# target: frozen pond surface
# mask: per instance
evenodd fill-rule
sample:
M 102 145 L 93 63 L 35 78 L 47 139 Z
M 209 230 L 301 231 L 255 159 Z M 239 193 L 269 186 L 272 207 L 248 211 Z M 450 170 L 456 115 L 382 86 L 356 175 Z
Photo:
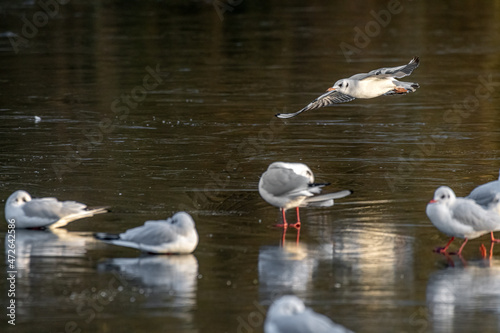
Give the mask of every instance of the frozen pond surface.
M 488 236 L 468 242 L 462 259 L 434 254 L 432 248 L 444 245 L 448 238 L 432 226 L 424 211 L 437 186 L 448 185 L 461 197 L 480 184 L 497 179 L 500 166 L 500 11 L 496 2 L 482 4 L 453 2 L 395 1 L 244 1 L 72 1 L 62 5 L 35 30 L 25 25 L 44 10 L 34 2 L 0 1 L 0 139 L 0 197 L 3 201 L 17 189 L 27 190 L 35 197 L 51 197 L 113 207 L 111 213 L 75 222 L 56 232 L 17 230 L 16 327 L 8 325 L 5 314 L 0 322 L 1 332 L 260 332 L 269 303 L 281 294 L 296 294 L 308 306 L 356 332 L 495 332 L 500 330 L 500 251 L 494 248 L 492 259 L 482 259 L 478 248 L 483 242 L 489 250 Z M 303 162 L 310 166 L 319 182 L 333 183 L 326 191 L 353 189 L 354 195 L 338 200 L 333 208 L 303 209 L 300 246 L 295 245 L 295 231 L 289 229 L 285 246 L 280 248 L 281 231 L 273 227 L 280 219 L 279 211 L 262 200 L 257 191 L 259 177 L 273 161 Z M 298 111 L 341 78 L 378 68 L 405 64 L 417 54 L 422 63 L 406 81 L 418 82 L 422 87 L 412 94 L 361 100 L 308 112 L 289 120 L 275 119 L 274 113 Z M 195 218 L 201 242 L 192 256 L 143 256 L 137 251 L 99 243 L 91 237 L 93 232 L 117 232 L 140 225 L 146 220 L 163 219 L 182 209 Z M 7 306 L 9 285 L 4 278 L 0 284 L 2 305 Z M 0 224 L 0 239 L 6 239 L 7 225 Z M 7 258 L 0 265 L 1 272 L 8 271 Z

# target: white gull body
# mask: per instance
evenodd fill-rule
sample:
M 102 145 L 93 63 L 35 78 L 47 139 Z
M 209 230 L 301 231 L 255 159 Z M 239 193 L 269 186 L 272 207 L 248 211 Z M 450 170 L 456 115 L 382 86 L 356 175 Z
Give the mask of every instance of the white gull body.
M 328 183 L 314 184 L 314 175 L 308 166 L 302 163 L 273 162 L 262 175 L 259 182 L 259 192 L 262 198 L 270 204 L 285 210 L 298 207 L 317 206 L 328 207 L 334 205 L 334 199 L 339 199 L 349 195 L 353 192 L 347 189 L 339 192 L 322 195 L 316 195 L 321 192 L 321 188 L 329 184 Z
M 321 314 L 315 312 L 311 309 L 306 307 L 301 299 L 295 296 L 289 295 L 285 295 L 273 302 L 268 311 L 264 326 L 264 333 L 347 333 L 352 332 L 344 327 L 335 323 L 327 317 Z
M 500 215 L 493 209 L 486 209 L 475 202 L 474 200 L 466 198 L 457 198 L 452 189 L 446 186 L 441 186 L 435 191 L 434 198 L 427 204 L 426 213 L 434 226 L 447 235 L 452 237 L 449 243 L 442 249 L 438 252 L 445 252 L 451 242 L 456 237 L 466 239 L 457 254 L 460 254 L 468 239 L 473 239 L 494 231 L 500 230 Z
M 105 242 L 116 245 L 134 248 L 146 252 L 158 254 L 188 254 L 194 251 L 198 243 L 199 238 L 196 230 L 194 221 L 188 213 L 184 212 L 179 212 L 166 220 L 146 221 L 144 225 L 130 229 L 125 232 L 120 234 L 99 233 L 93 234 L 96 238 Z
M 8 222 L 14 220 L 16 228 L 57 228 L 65 226 L 69 223 L 76 220 L 107 212 L 107 208 L 101 207 L 89 210 L 85 204 L 72 201 L 59 201 L 55 198 L 48 197 L 46 198 L 31 198 L 28 192 L 21 190 L 17 190 L 7 199 L 5 207 L 5 217 Z
M 368 99 L 385 95 L 404 94 L 413 92 L 419 87 L 418 83 L 397 81 L 397 78 L 401 78 L 410 75 L 419 65 L 419 57 L 414 57 L 408 64 L 400 66 L 388 68 L 381 68 L 365 73 L 356 74 L 348 78 L 339 80 L 324 94 L 320 96 L 302 109 L 294 113 L 276 114 L 277 118 L 291 118 L 305 111 L 347 102 L 354 100 L 355 98 Z

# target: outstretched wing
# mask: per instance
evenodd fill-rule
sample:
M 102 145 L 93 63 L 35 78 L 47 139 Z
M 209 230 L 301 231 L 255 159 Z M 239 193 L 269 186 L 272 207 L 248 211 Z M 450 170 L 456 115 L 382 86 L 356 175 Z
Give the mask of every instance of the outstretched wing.
M 400 66 L 388 68 L 382 68 L 370 71 L 369 74 L 374 75 L 386 77 L 392 77 L 401 78 L 410 75 L 419 65 L 419 57 L 415 56 L 417 57 L 412 58 L 408 64 Z
M 354 75 L 350 77 L 350 79 L 361 80 L 370 77 L 374 76 L 383 77 L 390 77 L 401 78 L 410 75 L 419 65 L 419 57 L 415 56 L 408 64 L 400 66 L 387 68 L 382 68 L 373 70 L 367 73 L 363 73 Z
M 349 95 L 344 94 L 336 90 L 331 90 L 333 91 L 329 91 L 315 99 L 315 100 L 302 109 L 294 113 L 276 114 L 276 117 L 284 119 L 294 117 L 299 114 L 305 111 L 316 109 L 329 106 L 336 104 L 348 102 L 354 100 L 355 98 Z

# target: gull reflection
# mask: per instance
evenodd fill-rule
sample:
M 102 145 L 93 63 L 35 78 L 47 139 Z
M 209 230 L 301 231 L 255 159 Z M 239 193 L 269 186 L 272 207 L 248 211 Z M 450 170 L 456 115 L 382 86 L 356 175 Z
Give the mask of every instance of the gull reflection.
M 466 324 L 477 323 L 473 325 L 492 324 L 496 326 L 500 324 L 498 317 L 500 310 L 500 267 L 494 265 L 500 265 L 500 261 L 481 261 L 479 262 L 468 262 L 467 267 L 450 267 L 433 273 L 428 280 L 426 294 L 426 300 L 428 309 L 435 331 L 450 332 L 462 330 Z M 494 323 L 485 321 L 493 316 L 485 316 L 485 313 L 496 313 Z M 474 326 L 476 331 L 481 331 L 478 326 Z
M 198 263 L 196 257 L 192 254 L 188 255 L 173 255 L 169 256 L 161 255 L 146 255 L 136 258 L 113 258 L 99 264 L 98 271 L 114 271 L 118 270 L 119 274 L 128 280 L 136 281 L 142 286 L 148 288 L 146 293 L 147 297 L 145 304 L 146 307 L 170 307 L 186 309 L 194 307 L 196 300 L 197 281 L 198 271 Z
M 16 259 L 14 264 L 20 278 L 29 273 L 32 261 L 42 262 L 46 264 L 50 262 L 57 264 L 57 257 L 83 257 L 86 253 L 86 243 L 94 240 L 80 236 L 76 233 L 70 232 L 64 229 L 44 230 L 31 230 L 17 229 L 15 235 L 14 247 Z M 8 253 L 12 254 L 9 244 L 12 244 L 12 236 L 10 239 L 8 234 L 6 234 L 5 241 L 5 246 L 6 260 L 8 260 Z
M 22 318 L 28 318 L 34 316 L 36 312 L 40 310 L 40 303 L 45 308 L 56 308 L 60 303 L 60 299 L 51 293 L 54 279 L 58 279 L 58 288 L 62 288 L 67 285 L 68 281 L 75 281 L 82 272 L 82 261 L 86 253 L 86 243 L 95 241 L 91 238 L 82 236 L 64 229 L 44 230 L 31 230 L 17 229 L 15 233 L 15 240 L 7 233 L 5 239 L 5 256 L 8 271 L 15 271 L 17 287 L 16 292 L 16 315 Z M 13 255 L 15 249 L 15 260 L 9 260 L 9 254 Z
M 258 267 L 260 286 L 260 291 L 266 294 L 274 293 L 281 294 L 305 291 L 311 286 L 313 272 L 317 265 L 317 260 L 310 256 L 307 250 L 306 246 L 300 244 L 286 245 L 282 247 L 276 246 L 267 246 L 261 247 L 259 252 Z

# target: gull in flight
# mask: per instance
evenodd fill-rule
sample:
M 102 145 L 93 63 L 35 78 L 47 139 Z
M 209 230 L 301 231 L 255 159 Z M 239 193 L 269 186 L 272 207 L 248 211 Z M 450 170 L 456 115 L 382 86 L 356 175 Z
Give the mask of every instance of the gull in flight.
M 317 98 L 302 109 L 294 113 L 280 113 L 275 116 L 279 118 L 292 118 L 305 111 L 330 106 L 341 103 L 350 102 L 356 98 L 367 99 L 378 97 L 383 95 L 406 94 L 414 91 L 419 87 L 418 83 L 397 81 L 397 78 L 401 78 L 410 75 L 419 65 L 419 57 L 414 57 L 408 64 L 396 67 L 375 69 L 367 73 L 356 74 L 348 78 L 339 80 L 331 87 L 327 89 L 327 92 Z
M 107 212 L 107 208 L 101 207 L 90 209 L 84 204 L 73 201 L 59 201 L 55 198 L 32 198 L 27 191 L 19 190 L 10 195 L 6 202 L 5 209 L 5 218 L 9 223 L 13 220 L 17 228 L 31 228 L 35 229 L 42 228 L 57 228 L 65 226 L 69 223 L 76 220 Z
M 327 317 L 321 314 L 315 312 L 311 309 L 306 307 L 301 299 L 292 295 L 285 295 L 273 302 L 268 311 L 264 326 L 264 333 L 351 333 L 353 332 L 340 325 L 335 323 Z
M 468 198 L 457 198 L 452 189 L 446 186 L 441 186 L 435 192 L 434 197 L 428 204 L 426 208 L 426 213 L 434 226 L 444 233 L 451 237 L 450 241 L 442 248 L 437 248 L 436 252 L 441 253 L 445 253 L 451 243 L 456 237 L 465 239 L 459 250 L 456 254 L 460 255 L 469 238 L 474 239 L 491 232 L 500 230 L 500 216 L 494 209 L 497 207 L 491 207 L 490 209 L 486 209 L 478 204 L 473 200 Z
M 283 237 L 283 242 L 288 225 L 298 229 L 297 242 L 298 242 L 301 223 L 300 220 L 299 207 L 315 206 L 326 207 L 333 206 L 334 200 L 345 197 L 351 194 L 352 190 L 347 190 L 321 195 L 315 195 L 321 193 L 321 188 L 331 183 L 314 183 L 314 176 L 310 168 L 306 164 L 298 163 L 275 162 L 268 166 L 267 171 L 262 174 L 258 186 L 261 197 L 267 202 L 272 205 L 280 208 L 282 212 L 283 224 L 278 226 L 284 228 Z M 297 220 L 296 224 L 288 224 L 286 220 L 285 211 L 291 208 L 296 208 Z
M 114 245 L 129 247 L 141 250 L 141 251 L 156 254 L 188 254 L 194 251 L 198 243 L 198 234 L 195 227 L 195 223 L 191 216 L 185 212 L 179 212 L 166 220 L 146 221 L 144 225 L 130 229 L 121 234 L 97 233 L 94 234 L 95 238 Z

